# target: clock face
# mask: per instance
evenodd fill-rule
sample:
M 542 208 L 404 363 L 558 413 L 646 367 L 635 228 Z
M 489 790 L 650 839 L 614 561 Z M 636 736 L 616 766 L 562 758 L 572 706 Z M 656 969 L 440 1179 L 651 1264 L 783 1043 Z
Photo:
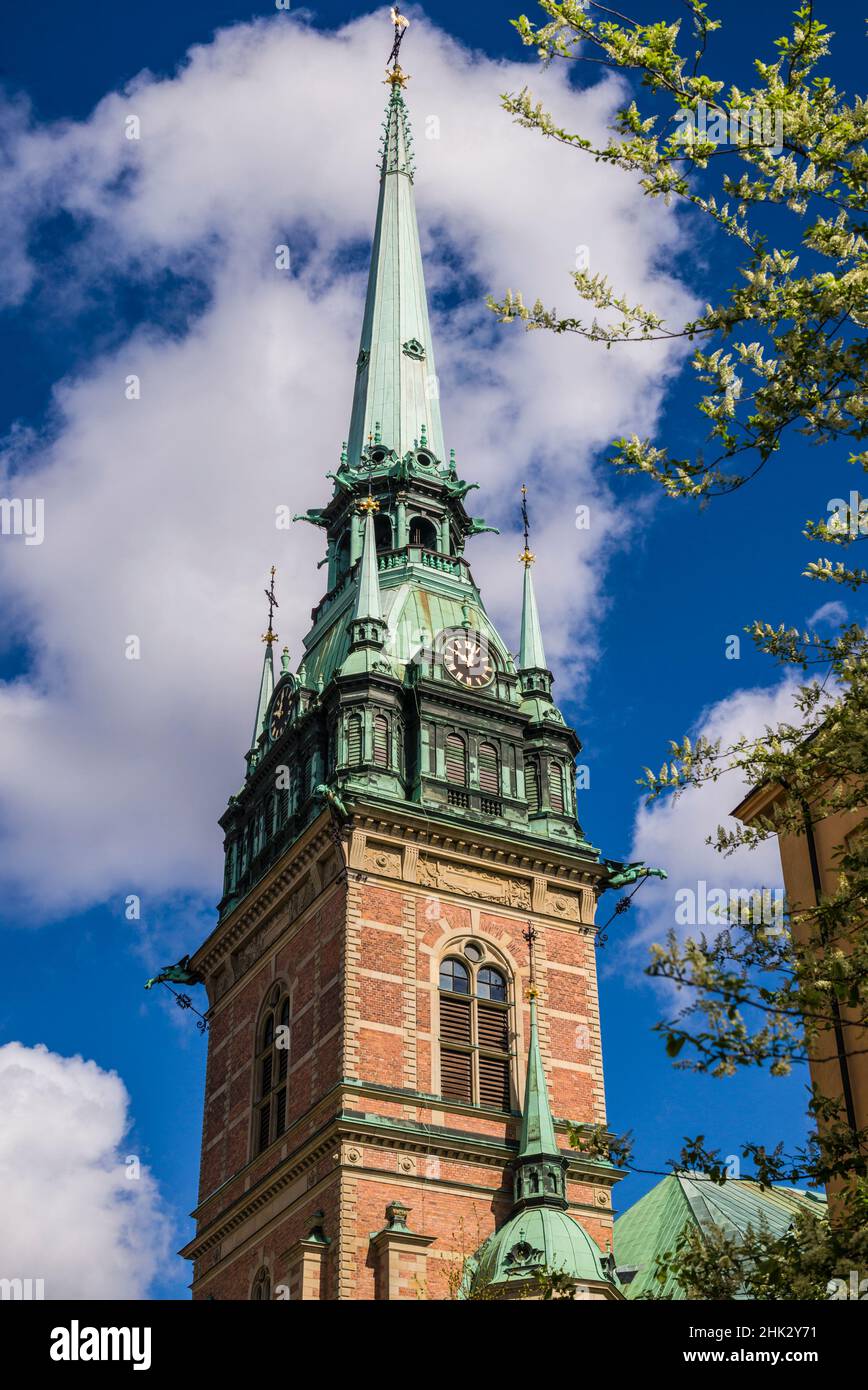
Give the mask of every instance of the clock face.
M 443 643 L 442 654 L 444 666 L 455 681 L 469 689 L 480 689 L 490 684 L 494 675 L 494 664 L 489 652 L 487 643 L 484 638 L 469 632 L 451 634 Z
M 291 704 L 291 689 L 285 685 L 278 693 L 271 709 L 269 724 L 269 735 L 272 741 L 278 739 L 284 730 L 289 719 Z

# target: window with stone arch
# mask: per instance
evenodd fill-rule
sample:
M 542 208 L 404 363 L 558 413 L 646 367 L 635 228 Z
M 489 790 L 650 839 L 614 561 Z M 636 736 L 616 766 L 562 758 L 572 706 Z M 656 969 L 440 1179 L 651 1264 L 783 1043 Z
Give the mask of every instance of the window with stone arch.
M 491 959 L 482 943 L 469 941 L 444 957 L 439 968 L 440 1093 L 445 1098 L 503 1111 L 510 1111 L 512 1104 L 510 1033 L 511 984 L 509 974 L 500 963 Z
M 251 1290 L 250 1301 L 270 1301 L 271 1297 L 271 1281 L 269 1272 L 266 1267 L 261 1267 L 258 1271 L 254 1279 Z
M 286 1127 L 288 1078 L 290 1055 L 290 1009 L 289 996 L 285 986 L 278 984 L 271 990 L 257 1030 L 257 1040 L 255 1062 L 253 1147 L 255 1155 L 260 1153 L 284 1133 Z

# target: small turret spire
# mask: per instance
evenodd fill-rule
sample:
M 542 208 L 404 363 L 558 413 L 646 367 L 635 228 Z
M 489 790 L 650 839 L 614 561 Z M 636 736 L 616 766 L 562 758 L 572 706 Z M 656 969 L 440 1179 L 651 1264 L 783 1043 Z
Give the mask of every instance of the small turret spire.
M 374 513 L 380 505 L 370 494 L 359 506 L 365 516 L 363 548 L 360 567 L 358 589 L 354 614 L 354 622 L 374 620 L 378 622 L 382 621 L 374 523 Z
M 363 548 L 358 570 L 358 585 L 353 616 L 349 623 L 350 651 L 341 668 L 341 674 L 346 675 L 368 671 L 372 662 L 381 661 L 388 631 L 388 624 L 383 618 L 379 583 L 374 516 L 380 505 L 370 493 L 358 506 L 364 519 Z
M 535 980 L 534 947 L 536 932 L 531 922 L 523 934 L 529 948 L 530 980 L 526 995 L 530 1005 L 530 1032 L 523 1112 L 514 1186 L 515 1209 L 535 1205 L 548 1205 L 566 1209 L 565 1176 L 566 1161 L 559 1152 L 549 1101 L 537 1031 L 537 1002 L 538 992 Z
M 544 673 L 547 678 L 541 684 L 536 681 L 532 682 L 536 693 L 547 693 L 550 688 L 550 677 L 546 660 L 531 570 L 535 557 L 530 549 L 529 522 L 527 507 L 527 487 L 523 485 L 521 491 L 522 496 L 521 509 L 524 539 L 524 549 L 519 558 L 524 567 L 523 594 L 519 661 L 518 665 L 519 673 Z M 528 682 L 522 682 L 524 689 Z
M 249 765 L 256 750 L 259 738 L 265 726 L 265 718 L 274 690 L 273 645 L 278 636 L 273 629 L 273 621 L 274 611 L 279 605 L 275 595 L 275 580 L 276 568 L 272 566 L 270 572 L 270 585 L 264 592 L 269 605 L 267 630 L 261 637 L 266 646 L 260 683 L 256 717 L 250 751 L 247 756 Z

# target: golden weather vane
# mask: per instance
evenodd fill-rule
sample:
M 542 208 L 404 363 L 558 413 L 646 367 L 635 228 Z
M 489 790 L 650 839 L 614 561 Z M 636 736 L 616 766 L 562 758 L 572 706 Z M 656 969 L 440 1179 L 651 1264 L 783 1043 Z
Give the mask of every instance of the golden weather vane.
M 536 930 L 532 922 L 528 920 L 526 929 L 522 933 L 523 938 L 526 942 L 528 947 L 529 969 L 529 982 L 525 994 L 529 1002 L 537 998 L 538 992 L 535 976 L 535 966 L 534 943 L 537 935 Z
M 387 63 L 387 75 L 386 82 L 394 86 L 403 87 L 409 78 L 403 72 L 399 63 L 399 55 L 402 41 L 410 22 L 408 18 L 401 13 L 398 6 L 394 5 L 390 11 L 390 19 L 394 26 L 394 42 Z
M 530 565 L 534 563 L 535 557 L 529 546 L 529 519 L 527 507 L 527 487 L 523 484 L 521 490 L 521 515 L 523 528 L 524 544 L 524 549 L 519 558 L 526 568 Z
M 262 635 L 262 640 L 270 644 L 277 640 L 278 635 L 273 630 L 273 617 L 274 611 L 279 605 L 275 595 L 274 585 L 275 581 L 276 568 L 272 566 L 270 572 L 270 584 L 269 588 L 263 591 L 269 603 L 268 626 L 266 633 Z

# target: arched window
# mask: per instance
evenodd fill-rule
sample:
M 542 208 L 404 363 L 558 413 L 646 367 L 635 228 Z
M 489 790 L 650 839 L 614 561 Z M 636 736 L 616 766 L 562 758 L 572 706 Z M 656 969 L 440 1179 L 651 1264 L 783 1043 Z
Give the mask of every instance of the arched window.
M 354 714 L 347 719 L 347 764 L 353 766 L 360 764 L 362 760 L 362 720 L 360 715 Z
M 280 986 L 275 986 L 269 998 L 269 1003 L 259 1026 L 255 1064 L 254 1094 L 255 1098 L 254 1129 L 254 1151 L 259 1154 L 284 1133 L 286 1124 L 290 1037 L 288 996 Z
M 279 786 L 276 795 L 276 826 L 278 829 L 285 825 L 289 814 L 290 794 L 290 788 L 287 786 Z M 284 774 L 282 780 L 287 780 Z
M 270 1301 L 271 1297 L 271 1283 L 270 1276 L 266 1268 L 262 1267 L 257 1273 L 253 1282 L 251 1293 L 251 1301 Z
M 224 883 L 224 894 L 229 892 L 234 885 L 236 880 L 237 864 L 237 841 L 231 841 L 227 847 L 225 860 Z
M 377 552 L 392 549 L 392 525 L 389 516 L 383 513 L 379 513 L 374 516 L 375 543 Z
M 437 532 L 433 522 L 427 518 L 416 516 L 411 519 L 409 529 L 409 537 L 410 545 L 432 550 L 437 550 Z
M 349 531 L 345 531 L 337 542 L 335 554 L 335 582 L 339 583 L 349 570 L 350 566 L 350 540 Z
M 388 721 L 384 715 L 376 715 L 373 721 L 373 761 L 376 766 L 387 766 L 389 762 L 388 733 Z
M 466 961 L 450 956 L 441 963 L 439 979 L 441 1090 L 442 1097 L 501 1110 L 511 1108 L 508 981 L 503 971 L 486 963 L 478 946 L 473 942 Z
M 564 790 L 563 769 L 561 763 L 552 761 L 549 765 L 549 802 L 552 811 L 557 814 L 564 814 Z
M 452 993 L 470 995 L 470 977 L 468 968 L 462 961 L 448 957 L 441 965 L 440 972 L 440 989 Z
M 449 782 L 463 786 L 467 785 L 467 751 L 464 739 L 459 735 L 452 733 L 447 736 L 445 752 L 446 777 Z
M 530 816 L 536 815 L 540 808 L 540 786 L 538 769 L 535 763 L 526 760 L 524 765 L 525 795 L 528 806 L 528 812 Z
M 299 751 L 296 767 L 296 784 L 298 803 L 299 808 L 307 800 L 309 792 L 310 772 L 309 754 L 307 748 Z
M 500 790 L 499 763 L 497 749 L 493 744 L 486 742 L 479 745 L 478 751 L 479 785 L 482 792 L 490 796 L 499 796 Z
M 477 972 L 477 992 L 480 998 L 501 1003 L 507 1002 L 507 990 L 506 981 L 502 973 L 497 969 L 490 967 L 483 967 Z

